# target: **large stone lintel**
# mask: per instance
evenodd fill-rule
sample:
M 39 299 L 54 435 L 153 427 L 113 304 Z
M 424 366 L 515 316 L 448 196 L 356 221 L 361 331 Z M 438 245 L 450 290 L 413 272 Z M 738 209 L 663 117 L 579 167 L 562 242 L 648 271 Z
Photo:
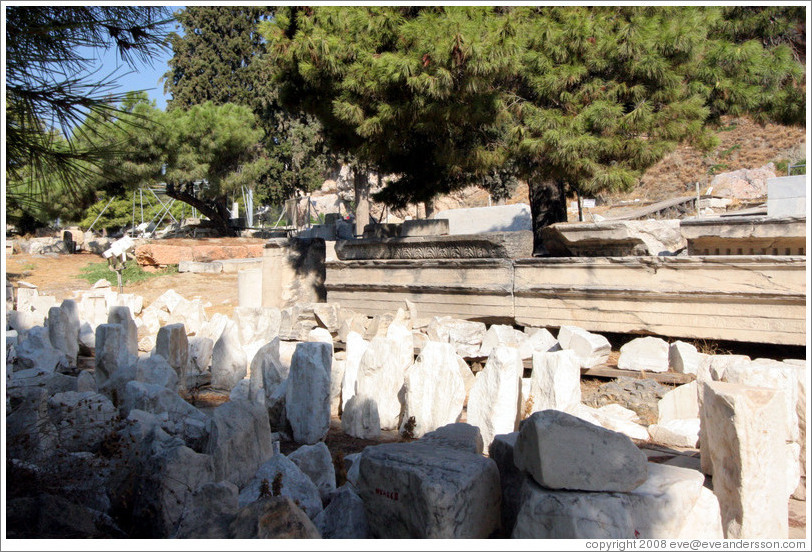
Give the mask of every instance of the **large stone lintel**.
M 506 259 L 526 257 L 532 255 L 532 233 L 527 231 L 517 232 L 497 232 L 473 235 L 421 236 L 393 238 L 349 240 L 341 240 L 336 243 L 336 254 L 340 260 L 401 259 L 468 259 L 501 258 Z

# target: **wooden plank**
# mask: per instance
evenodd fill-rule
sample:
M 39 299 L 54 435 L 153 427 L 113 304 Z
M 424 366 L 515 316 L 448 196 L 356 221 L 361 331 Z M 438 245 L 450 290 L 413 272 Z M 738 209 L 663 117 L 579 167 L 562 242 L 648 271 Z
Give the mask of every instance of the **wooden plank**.
M 610 367 L 607 365 L 602 365 L 591 368 L 581 369 L 581 375 L 586 376 L 606 378 L 618 378 L 623 376 L 638 379 L 653 379 L 659 383 L 680 385 L 689 383 L 695 380 L 695 376 L 691 374 L 687 374 L 671 372 L 655 372 L 624 370 Z

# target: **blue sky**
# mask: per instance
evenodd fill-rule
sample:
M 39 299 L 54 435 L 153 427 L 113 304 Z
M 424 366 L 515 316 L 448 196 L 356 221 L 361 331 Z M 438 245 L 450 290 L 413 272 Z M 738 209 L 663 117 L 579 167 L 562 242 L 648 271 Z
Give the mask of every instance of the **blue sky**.
M 158 81 L 169 70 L 168 61 L 172 56 L 171 48 L 163 51 L 160 56 L 153 58 L 151 64 L 136 62 L 135 67 L 131 67 L 119 57 L 115 47 L 105 50 L 89 50 L 85 54 L 89 59 L 97 58 L 96 71 L 96 77 L 106 77 L 112 74 L 117 87 L 112 91 L 118 93 L 137 90 L 146 90 L 151 100 L 155 100 L 158 108 L 165 109 L 167 100 L 170 96 L 164 94 L 164 83 Z M 180 24 L 172 23 L 169 29 L 181 33 Z M 171 6 L 173 12 L 182 8 L 184 6 Z

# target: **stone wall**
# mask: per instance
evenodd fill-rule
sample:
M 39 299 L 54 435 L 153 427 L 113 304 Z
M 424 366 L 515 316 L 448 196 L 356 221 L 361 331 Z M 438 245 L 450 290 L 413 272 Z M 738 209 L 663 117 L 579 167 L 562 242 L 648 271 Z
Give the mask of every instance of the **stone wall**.
M 326 263 L 327 300 L 358 312 L 371 315 L 395 311 L 408 299 L 416 305 L 421 317 L 451 315 L 459 318 L 513 323 L 526 326 L 551 326 L 576 325 L 593 332 L 653 333 L 666 336 L 801 345 L 805 343 L 806 257 L 793 256 L 679 257 L 579 258 L 333 261 Z

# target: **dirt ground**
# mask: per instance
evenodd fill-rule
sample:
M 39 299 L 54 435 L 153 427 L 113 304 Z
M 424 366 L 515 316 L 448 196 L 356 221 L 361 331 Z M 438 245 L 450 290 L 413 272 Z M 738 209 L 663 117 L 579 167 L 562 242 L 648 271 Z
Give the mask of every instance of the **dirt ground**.
M 88 265 L 106 261 L 102 256 L 87 252 L 70 255 L 59 255 L 55 254 L 33 255 L 22 253 L 6 257 L 6 275 L 12 283 L 22 280 L 38 286 L 40 294 L 54 295 L 58 301 L 74 297 L 74 291 L 90 289 L 91 285 L 86 280 L 79 278 L 82 268 Z M 197 297 L 211 304 L 205 308 L 208 316 L 218 313 L 232 316 L 234 307 L 238 305 L 237 274 L 214 274 L 177 273 L 161 276 L 124 286 L 124 292 L 144 296 L 145 306 L 151 303 L 165 291 L 171 288 L 185 298 L 191 300 Z M 110 271 L 109 281 L 114 284 L 116 280 L 115 272 Z

